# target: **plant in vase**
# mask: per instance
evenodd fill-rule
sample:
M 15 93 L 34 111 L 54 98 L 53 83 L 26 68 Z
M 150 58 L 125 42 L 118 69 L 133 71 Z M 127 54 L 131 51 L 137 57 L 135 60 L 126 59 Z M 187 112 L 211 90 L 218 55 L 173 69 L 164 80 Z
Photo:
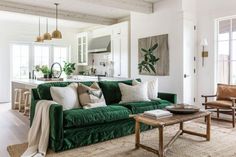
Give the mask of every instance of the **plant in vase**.
M 67 76 L 67 78 L 71 78 L 71 76 L 75 70 L 75 63 L 66 62 L 64 61 L 65 64 L 64 65 L 63 70 Z
M 44 78 L 52 78 L 52 74 L 51 71 L 47 65 L 45 65 L 39 66 L 41 65 L 37 65 L 36 64 L 35 69 L 37 72 L 41 72 L 43 74 Z

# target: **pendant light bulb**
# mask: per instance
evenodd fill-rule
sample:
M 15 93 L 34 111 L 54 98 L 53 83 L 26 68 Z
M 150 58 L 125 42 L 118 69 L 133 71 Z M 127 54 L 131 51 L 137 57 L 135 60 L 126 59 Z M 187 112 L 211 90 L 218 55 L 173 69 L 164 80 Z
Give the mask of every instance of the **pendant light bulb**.
M 41 25 L 40 16 L 39 18 L 39 34 L 36 39 L 36 42 L 43 42 L 44 40 L 42 36 L 41 35 L 41 28 L 40 23 Z
M 53 31 L 52 36 L 52 38 L 59 39 L 63 38 L 62 37 L 62 34 L 61 33 L 58 29 L 58 7 L 59 3 L 55 3 L 56 9 L 56 29 L 57 30 Z
M 46 33 L 44 35 L 44 40 L 52 40 L 51 34 L 49 33 L 48 32 L 48 17 L 46 20 Z

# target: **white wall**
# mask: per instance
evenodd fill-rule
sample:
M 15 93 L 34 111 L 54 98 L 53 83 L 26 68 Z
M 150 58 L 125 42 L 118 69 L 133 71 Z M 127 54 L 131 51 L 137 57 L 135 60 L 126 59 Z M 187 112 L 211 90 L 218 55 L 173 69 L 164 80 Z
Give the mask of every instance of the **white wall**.
M 215 70 L 216 58 L 216 54 L 214 45 L 215 39 L 215 19 L 228 16 L 236 15 L 236 1 L 234 0 L 201 0 L 197 0 L 197 4 L 198 34 L 198 103 L 203 102 L 203 99 L 199 98 L 204 94 L 215 94 L 215 74 L 216 68 Z M 205 59 L 205 65 L 206 66 L 202 67 L 201 62 L 201 53 L 202 49 L 200 46 L 200 42 L 203 38 L 207 38 L 209 46 L 207 48 L 209 52 L 209 57 Z
M 144 80 L 149 80 L 157 77 L 154 76 L 147 76 L 139 75 L 138 70 L 138 39 L 140 38 L 164 34 L 169 34 L 169 44 L 170 66 L 170 76 L 158 76 L 159 82 L 159 91 L 163 92 L 167 92 L 176 93 L 178 96 L 178 101 L 182 103 L 183 97 L 183 54 L 182 50 L 183 40 L 182 41 L 183 35 L 183 24 L 182 20 L 183 15 L 182 10 L 182 0 L 165 0 L 159 2 L 154 5 L 155 13 L 151 14 L 131 13 L 130 23 L 131 31 L 130 35 L 131 39 L 131 78 L 140 78 Z
M 38 33 L 38 27 L 37 23 L 33 24 L 21 23 L 20 22 L 6 21 L 0 20 L 0 27 L 1 25 L 0 34 L 0 102 L 8 102 L 10 99 L 10 43 L 15 42 L 33 42 Z M 71 45 L 72 59 L 73 62 L 77 62 L 76 47 L 76 35 L 78 31 L 74 28 L 64 28 L 60 27 L 60 31 L 61 30 L 63 35 L 63 39 L 61 40 L 55 41 L 50 41 L 50 43 L 57 43 Z M 51 28 L 50 31 L 51 31 L 55 28 Z

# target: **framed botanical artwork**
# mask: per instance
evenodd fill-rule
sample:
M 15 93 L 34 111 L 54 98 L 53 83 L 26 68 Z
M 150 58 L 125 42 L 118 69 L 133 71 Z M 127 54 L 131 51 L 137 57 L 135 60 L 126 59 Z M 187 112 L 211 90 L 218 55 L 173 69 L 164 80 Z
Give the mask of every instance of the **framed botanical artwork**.
M 138 66 L 140 76 L 141 75 L 145 75 L 164 76 L 168 76 L 169 74 L 169 53 L 168 38 L 168 34 L 163 34 L 165 35 L 159 35 L 150 37 L 142 38 L 138 40 L 138 51 L 139 49 L 138 55 L 139 61 Z

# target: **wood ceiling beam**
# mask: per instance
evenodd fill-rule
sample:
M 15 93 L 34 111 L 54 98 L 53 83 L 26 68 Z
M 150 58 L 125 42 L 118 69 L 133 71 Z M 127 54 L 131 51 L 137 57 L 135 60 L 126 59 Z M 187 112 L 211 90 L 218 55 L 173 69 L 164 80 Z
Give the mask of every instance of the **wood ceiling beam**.
M 91 3 L 104 6 L 120 9 L 130 11 L 145 13 L 153 13 L 153 4 L 154 3 L 143 0 L 77 0 L 87 3 Z
M 0 3 L 0 10 L 4 11 L 20 13 L 46 17 L 55 18 L 55 9 L 42 7 L 30 5 L 24 5 L 26 4 L 12 2 L 4 1 L 1 0 Z M 116 23 L 117 23 L 117 20 L 116 19 L 108 18 L 97 16 L 86 14 L 81 13 L 77 12 L 74 12 L 59 10 L 59 19 L 69 20 L 74 21 L 84 22 L 97 24 L 106 25 L 110 25 Z

